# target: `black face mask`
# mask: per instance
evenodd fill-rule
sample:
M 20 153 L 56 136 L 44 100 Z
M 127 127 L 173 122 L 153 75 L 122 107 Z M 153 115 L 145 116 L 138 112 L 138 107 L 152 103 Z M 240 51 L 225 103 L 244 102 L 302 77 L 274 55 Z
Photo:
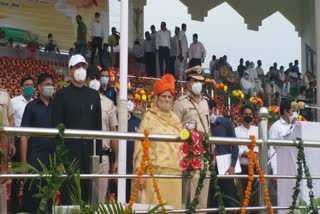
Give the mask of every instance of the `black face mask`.
M 246 116 L 246 118 L 245 116 L 243 120 L 245 121 L 243 122 L 250 123 L 253 121 L 253 118 L 250 116 Z

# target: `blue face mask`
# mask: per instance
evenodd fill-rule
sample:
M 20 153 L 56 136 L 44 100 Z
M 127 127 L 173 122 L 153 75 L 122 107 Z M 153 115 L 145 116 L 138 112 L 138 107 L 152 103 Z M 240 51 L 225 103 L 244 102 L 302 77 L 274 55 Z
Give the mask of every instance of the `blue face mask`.
M 31 86 L 28 86 L 24 88 L 23 91 L 23 96 L 27 99 L 33 98 L 32 97 L 34 94 L 35 89 Z
M 109 79 L 109 77 L 107 77 L 103 76 L 102 78 L 101 76 L 101 84 L 105 86 L 108 85 Z

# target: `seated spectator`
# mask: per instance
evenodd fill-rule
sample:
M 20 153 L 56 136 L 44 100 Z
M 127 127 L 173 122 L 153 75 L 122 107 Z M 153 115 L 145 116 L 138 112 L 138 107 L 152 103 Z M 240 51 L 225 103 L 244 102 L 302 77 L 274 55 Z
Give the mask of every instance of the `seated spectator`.
M 6 38 L 6 32 L 5 31 L 1 31 L 0 34 L 0 46 L 5 47 L 9 47 L 9 42 Z
M 240 85 L 241 89 L 246 96 L 253 96 L 254 94 L 254 86 L 252 85 L 252 81 L 250 81 L 249 71 L 247 70 L 246 70 L 243 75 L 241 79 L 240 80 Z
M 57 43 L 56 40 L 53 39 L 53 35 L 54 34 L 50 33 L 48 35 L 48 40 L 45 45 L 45 52 L 50 52 L 55 53 L 56 51 L 59 55 L 60 53 L 60 51 Z

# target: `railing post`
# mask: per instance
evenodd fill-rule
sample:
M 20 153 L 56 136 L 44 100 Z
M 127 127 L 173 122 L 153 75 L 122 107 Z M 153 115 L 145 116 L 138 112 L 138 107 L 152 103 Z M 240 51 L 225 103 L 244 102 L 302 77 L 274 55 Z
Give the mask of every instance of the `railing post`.
M 90 173 L 93 174 L 98 174 L 99 172 L 100 161 L 100 157 L 96 155 L 96 139 L 94 139 L 93 142 L 93 154 L 94 155 L 90 156 Z M 90 183 L 91 188 L 90 197 L 90 202 L 93 204 L 98 204 L 98 178 L 95 178 L 91 180 L 91 185 Z
M 263 142 L 260 146 L 259 149 L 260 164 L 262 169 L 264 172 L 264 173 L 268 174 L 268 117 L 269 113 L 267 108 L 265 107 L 261 107 L 259 113 L 260 120 L 259 129 L 259 138 L 261 138 Z M 259 189 L 259 202 L 260 206 L 265 206 L 265 204 L 262 186 L 260 184 Z M 266 211 L 260 211 L 260 213 L 266 213 Z M 268 186 L 268 181 L 267 184 Z
M 182 207 L 183 209 L 187 209 L 188 208 L 190 204 L 191 194 L 191 179 L 187 172 L 185 171 L 183 171 L 182 174 L 183 178 L 182 179 Z

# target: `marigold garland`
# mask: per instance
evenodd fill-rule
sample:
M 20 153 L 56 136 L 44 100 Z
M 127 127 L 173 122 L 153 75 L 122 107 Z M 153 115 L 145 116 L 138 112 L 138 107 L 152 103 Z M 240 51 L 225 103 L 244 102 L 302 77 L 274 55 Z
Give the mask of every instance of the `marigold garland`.
M 248 175 L 249 175 L 248 179 L 248 183 L 245 191 L 245 195 L 241 210 L 241 214 L 245 214 L 246 213 L 246 209 L 244 209 L 248 206 L 250 199 L 250 198 L 252 191 L 252 183 L 254 179 L 254 166 L 256 166 L 256 169 L 259 175 L 261 185 L 262 185 L 263 189 L 264 199 L 268 208 L 270 214 L 274 214 L 274 210 L 271 203 L 267 186 L 263 171 L 258 161 L 254 152 L 254 149 L 256 145 L 256 141 L 255 136 L 252 135 L 250 136 L 251 142 L 248 146 L 249 150 L 248 155 Z
M 163 200 L 160 191 L 159 187 L 154 175 L 154 171 L 150 156 L 149 149 L 150 149 L 149 136 L 149 131 L 144 129 L 144 133 L 145 137 L 141 142 L 143 149 L 142 159 L 141 160 L 139 169 L 137 171 L 137 177 L 133 190 L 131 194 L 129 203 L 128 203 L 126 208 L 126 212 L 127 214 L 132 207 L 134 203 L 138 193 L 143 174 L 146 172 L 146 168 L 148 167 L 150 176 L 151 176 L 155 193 L 156 193 L 158 202 L 162 208 L 162 213 L 167 213 L 165 208 L 163 204 Z

